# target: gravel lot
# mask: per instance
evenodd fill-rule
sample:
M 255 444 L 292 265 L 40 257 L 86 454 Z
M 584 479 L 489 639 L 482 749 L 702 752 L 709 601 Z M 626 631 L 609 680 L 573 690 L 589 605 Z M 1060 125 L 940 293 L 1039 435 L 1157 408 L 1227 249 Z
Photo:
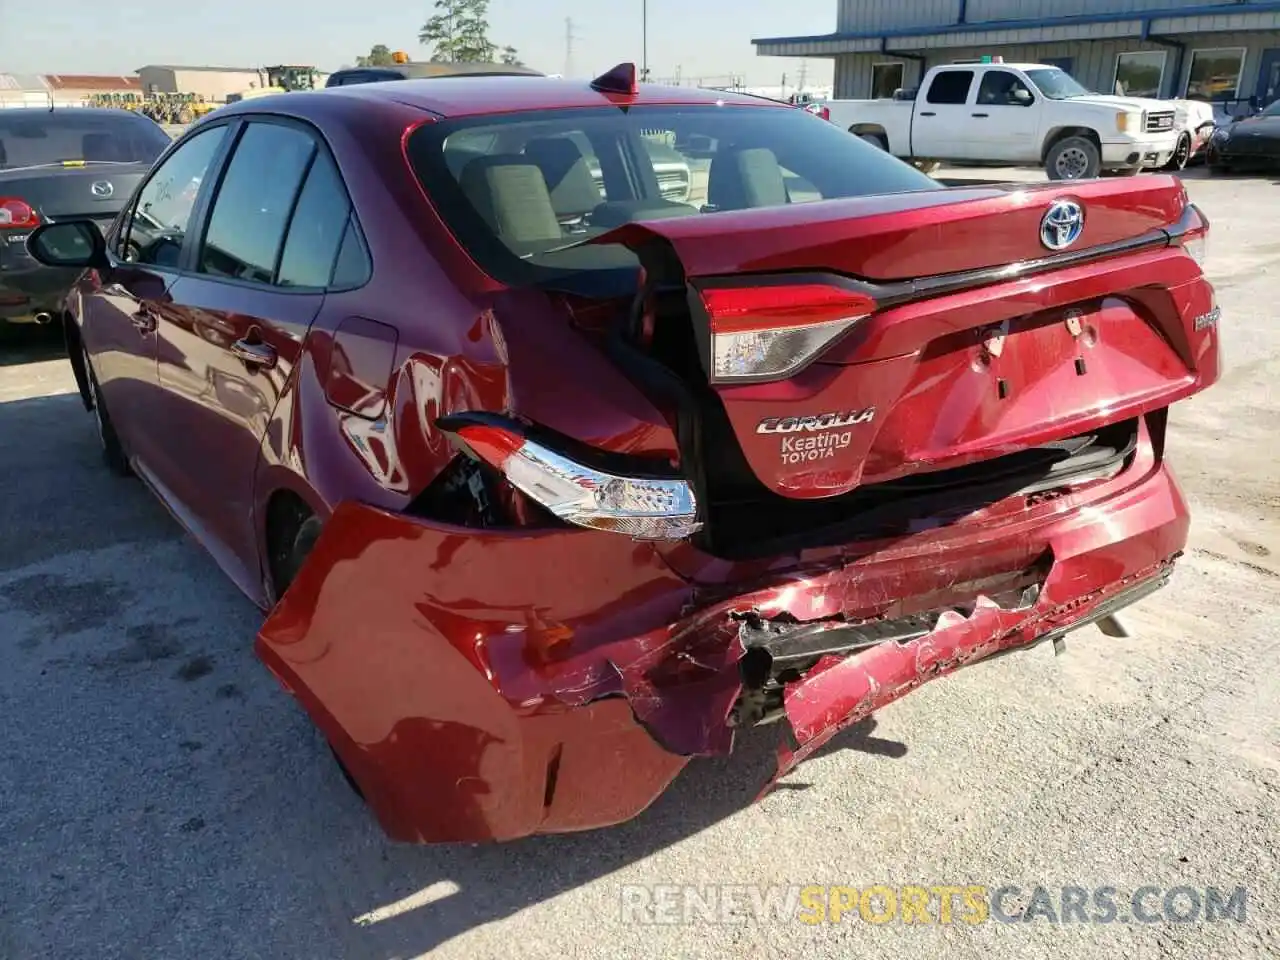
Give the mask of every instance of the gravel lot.
M 439 958 L 680 956 L 971 957 L 1258 957 L 1280 955 L 1280 629 L 1280 468 L 1276 384 L 1280 376 L 1280 304 L 1276 296 L 1280 186 L 1270 180 L 1205 180 L 1190 174 L 1189 189 L 1214 222 L 1210 264 L 1224 314 L 1228 372 L 1216 390 L 1176 409 L 1170 454 L 1196 510 L 1193 543 L 1171 586 L 1131 614 L 1135 638 L 1113 641 L 1090 629 L 1069 638 L 1066 657 L 1046 649 L 1002 659 L 928 686 L 839 741 L 758 806 L 750 801 L 769 767 L 775 732 L 759 731 L 731 761 L 698 763 L 642 818 L 614 830 L 493 847 L 428 849 L 387 844 L 346 787 L 308 721 L 253 658 L 250 644 L 260 617 L 137 482 L 113 479 L 100 467 L 91 418 L 79 407 L 69 369 L 47 337 L 6 338 L 0 356 L 0 530 L 0 717 L 0 959 L 87 958 Z M 870 884 L 1042 886 L 1248 888 L 1246 922 L 872 925 L 852 916 L 837 924 L 702 922 L 654 926 L 621 919 L 624 884 Z

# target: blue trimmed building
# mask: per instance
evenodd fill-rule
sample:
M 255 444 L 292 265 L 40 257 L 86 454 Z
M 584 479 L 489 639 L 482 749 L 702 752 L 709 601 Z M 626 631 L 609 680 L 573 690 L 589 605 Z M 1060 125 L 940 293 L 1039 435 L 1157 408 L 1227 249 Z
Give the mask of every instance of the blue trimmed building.
M 940 63 L 997 54 L 1009 62 L 1039 62 L 1060 65 L 1092 90 L 1147 96 L 1232 100 L 1255 98 L 1264 105 L 1280 98 L 1280 0 L 839 0 L 836 32 L 827 35 L 754 39 L 757 55 L 833 59 L 836 98 L 866 98 L 892 95 L 894 89 L 915 87 L 925 70 Z

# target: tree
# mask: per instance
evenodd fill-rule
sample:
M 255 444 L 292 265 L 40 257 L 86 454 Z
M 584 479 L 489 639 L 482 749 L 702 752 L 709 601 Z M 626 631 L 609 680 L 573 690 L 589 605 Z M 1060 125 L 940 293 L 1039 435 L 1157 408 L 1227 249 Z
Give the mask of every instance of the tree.
M 377 44 L 372 47 L 368 56 L 357 56 L 357 66 L 366 67 L 388 66 L 394 64 L 393 52 L 385 45 Z
M 491 62 L 499 48 L 489 40 L 487 15 L 489 0 L 435 0 L 434 7 L 436 11 L 422 27 L 419 36 L 420 44 L 432 46 L 432 60 L 438 62 Z
M 519 58 L 517 49 L 509 45 L 502 49 L 500 61 L 502 64 L 510 66 L 523 67 L 524 63 Z

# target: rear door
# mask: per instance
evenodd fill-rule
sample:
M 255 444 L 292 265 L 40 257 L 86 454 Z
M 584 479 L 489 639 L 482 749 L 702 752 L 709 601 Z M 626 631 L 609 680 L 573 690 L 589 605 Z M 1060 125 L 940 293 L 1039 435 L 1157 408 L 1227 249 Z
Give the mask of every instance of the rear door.
M 973 109 L 969 106 L 975 84 L 975 70 L 958 68 L 938 70 L 916 102 L 912 119 L 911 151 L 914 156 L 938 159 L 975 159 L 972 142 Z
M 165 399 L 164 419 L 173 431 L 161 480 L 181 507 L 184 522 L 197 532 L 226 572 L 254 597 L 260 593 L 259 561 L 252 508 L 253 477 L 263 436 L 278 399 L 299 358 L 303 340 L 322 303 L 351 218 L 351 206 L 333 158 L 311 127 L 278 118 L 253 118 L 243 126 L 213 195 L 200 244 L 192 244 L 186 269 L 170 291 L 173 308 L 160 320 L 158 377 Z

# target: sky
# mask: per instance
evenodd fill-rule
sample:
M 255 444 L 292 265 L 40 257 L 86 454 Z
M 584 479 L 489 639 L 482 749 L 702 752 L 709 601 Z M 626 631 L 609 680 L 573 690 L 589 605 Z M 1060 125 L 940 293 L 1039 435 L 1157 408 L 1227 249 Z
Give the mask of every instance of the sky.
M 428 59 L 429 51 L 416 42 L 419 29 L 431 12 L 431 0 L 394 3 L 371 0 L 276 0 L 222 0 L 194 3 L 177 0 L 137 0 L 105 7 L 97 0 L 0 0 L 0 72 L 129 74 L 145 64 L 210 65 L 245 67 L 282 63 L 313 64 L 326 71 L 350 64 L 378 42 L 408 52 L 413 59 Z M 678 68 L 686 81 L 703 76 L 710 83 L 727 82 L 729 74 L 744 75 L 750 85 L 778 85 L 784 72 L 793 85 L 800 66 L 799 60 L 756 57 L 751 38 L 829 33 L 835 28 L 836 0 L 825 0 L 794 7 L 778 0 L 648 0 L 648 61 L 654 81 L 674 77 Z M 490 0 L 490 41 L 516 47 L 525 63 L 546 73 L 566 73 L 566 18 L 573 20 L 573 57 L 568 73 L 590 77 L 626 59 L 642 63 L 642 0 Z M 830 60 L 808 61 L 808 84 L 829 84 L 832 70 Z

